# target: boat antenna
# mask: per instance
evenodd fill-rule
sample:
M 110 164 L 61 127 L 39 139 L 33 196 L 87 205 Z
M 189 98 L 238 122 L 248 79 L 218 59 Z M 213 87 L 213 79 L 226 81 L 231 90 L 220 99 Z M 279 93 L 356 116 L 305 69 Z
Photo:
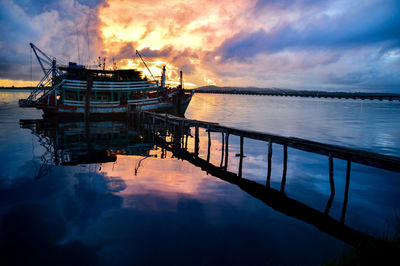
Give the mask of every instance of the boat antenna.
M 155 79 L 152 73 L 145 62 L 141 55 L 138 51 L 137 49 L 136 51 L 136 55 L 139 56 L 142 61 L 151 75 L 153 79 L 154 81 Z

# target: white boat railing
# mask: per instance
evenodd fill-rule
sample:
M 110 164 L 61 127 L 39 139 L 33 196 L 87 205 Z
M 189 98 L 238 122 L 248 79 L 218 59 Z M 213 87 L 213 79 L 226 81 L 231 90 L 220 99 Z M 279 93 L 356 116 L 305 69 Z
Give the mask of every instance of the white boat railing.
M 117 90 L 154 90 L 158 89 L 158 81 L 143 81 L 121 82 L 112 82 L 94 81 L 93 83 L 92 90 L 110 90 L 108 91 Z M 66 79 L 64 81 L 63 88 L 69 89 L 82 90 L 87 90 L 87 81 L 70 80 Z
M 120 101 L 105 101 L 91 100 L 90 103 L 93 107 L 100 106 L 105 107 L 116 106 L 120 106 Z M 128 104 L 148 103 L 158 103 L 160 98 L 162 97 L 157 97 L 155 98 L 142 99 L 132 100 L 128 100 Z M 62 102 L 66 105 L 73 106 L 85 106 L 85 101 L 83 100 L 65 100 Z

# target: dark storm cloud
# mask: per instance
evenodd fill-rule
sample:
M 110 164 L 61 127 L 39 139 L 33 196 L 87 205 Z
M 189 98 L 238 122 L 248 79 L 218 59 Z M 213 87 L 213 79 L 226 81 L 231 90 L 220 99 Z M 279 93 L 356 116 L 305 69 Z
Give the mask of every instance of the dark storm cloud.
M 400 47 L 400 5 L 394 1 L 388 1 L 383 4 L 377 2 L 363 6 L 356 10 L 347 10 L 343 13 L 335 16 L 321 15 L 309 20 L 304 26 L 300 26 L 296 23 L 288 23 L 280 24 L 269 31 L 262 29 L 251 32 L 241 32 L 229 39 L 225 40 L 215 54 L 221 56 L 223 60 L 234 58 L 251 58 L 258 54 L 263 53 L 270 54 L 282 51 L 286 49 L 292 50 L 319 49 L 343 49 L 367 46 L 380 43 L 385 43 L 386 51 L 392 49 Z M 270 4 L 275 1 L 262 1 Z M 300 1 L 303 2 L 316 2 L 314 1 Z M 298 21 L 299 24 L 304 22 Z
M 326 5 L 328 1 L 322 0 L 258 0 L 253 8 L 257 11 L 261 11 L 265 8 L 287 8 L 294 7 L 305 8 L 309 8 L 315 6 Z
M 196 54 L 188 49 L 186 49 L 183 51 L 179 51 L 175 50 L 172 46 L 168 46 L 163 49 L 157 50 L 152 50 L 148 48 L 143 49 L 139 52 L 143 55 L 148 58 L 162 58 L 170 62 L 174 62 L 174 65 L 178 67 L 181 70 L 187 75 L 193 74 L 196 70 L 194 65 L 190 62 L 189 58 L 196 58 L 197 56 Z
M 165 57 L 169 57 L 173 51 L 173 47 L 169 46 L 165 48 L 160 50 L 153 50 L 149 48 L 145 48 L 140 51 L 139 52 L 147 57 L 152 58 Z
M 34 0 L 36 1 L 28 0 L 14 0 L 13 2 L 19 6 L 25 11 L 35 15 L 40 14 L 44 12 L 49 10 L 58 9 L 60 6 L 60 2 L 64 2 L 63 1 L 57 0 Z M 105 5 L 107 1 L 103 0 L 77 0 L 77 2 L 83 5 L 85 5 L 91 8 L 95 8 L 100 5 Z
M 116 60 L 119 60 L 127 58 L 132 58 L 136 56 L 136 51 L 135 47 L 133 43 L 127 43 L 119 50 L 117 54 L 115 54 L 111 55 L 112 58 Z
M 64 62 L 74 59 L 76 62 L 79 56 L 82 60 L 88 61 L 88 58 L 96 58 L 89 50 L 89 45 L 94 52 L 99 42 L 98 26 L 99 22 L 96 13 L 96 7 L 100 5 L 105 5 L 103 1 L 76 1 L 72 0 L 56 1 L 48 1 L 6 0 L 1 2 L 0 15 L 0 79 L 31 80 L 30 61 L 30 50 L 29 43 L 31 42 L 35 44 L 50 56 L 64 57 Z M 36 60 L 34 57 L 32 71 L 34 80 L 40 79 L 42 72 L 37 66 Z M 77 46 L 80 46 L 80 52 L 78 57 Z
M 371 70 L 367 71 L 363 71 L 353 72 L 342 74 L 334 74 L 332 73 L 326 77 L 324 81 L 327 84 L 344 85 L 348 85 L 357 87 L 361 87 L 367 89 L 371 91 L 375 91 L 377 87 L 384 88 L 384 92 L 385 91 L 389 92 L 398 90 L 399 86 L 399 79 L 393 73 L 385 74 L 380 72 L 376 70 Z

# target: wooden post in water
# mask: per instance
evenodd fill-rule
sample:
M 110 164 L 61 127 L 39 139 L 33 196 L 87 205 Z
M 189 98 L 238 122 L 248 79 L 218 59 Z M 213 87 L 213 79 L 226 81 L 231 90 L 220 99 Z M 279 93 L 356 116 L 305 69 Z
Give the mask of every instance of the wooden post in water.
M 181 147 L 184 148 L 185 140 L 184 130 L 185 126 L 185 122 L 186 121 L 182 120 L 180 122 L 180 127 L 181 143 Z
M 195 127 L 195 154 L 198 155 L 199 153 L 199 127 L 197 124 Z
M 348 195 L 349 188 L 350 176 L 351 165 L 351 161 L 350 158 L 347 162 L 346 180 L 345 190 L 344 199 L 342 210 L 341 218 L 340 219 L 341 223 L 344 223 L 346 210 L 347 209 Z
M 207 159 L 208 164 L 210 160 L 210 155 L 211 141 L 210 130 L 208 126 L 208 144 Z
M 228 164 L 228 159 L 229 143 L 229 131 L 227 131 L 226 134 L 225 149 L 225 167 L 224 165 L 225 170 L 227 170 Z
M 243 159 L 244 154 L 243 156 L 243 147 L 244 137 L 242 136 L 240 136 L 240 152 L 239 157 L 240 155 L 239 164 L 239 168 L 238 175 L 241 179 L 242 175 L 242 171 Z
M 335 194 L 334 178 L 333 171 L 333 155 L 331 151 L 329 154 L 329 177 L 331 190 L 331 194 Z
M 269 138 L 268 153 L 268 165 L 267 180 L 266 185 L 268 189 L 270 186 L 271 173 L 271 169 L 272 165 L 271 166 L 272 160 L 272 142 L 271 138 Z
M 286 143 L 283 147 L 283 172 L 282 176 L 281 189 L 280 191 L 284 193 L 285 186 L 286 182 L 287 163 L 287 146 Z
M 224 154 L 224 140 L 225 142 L 224 137 L 224 132 L 220 132 L 222 133 L 222 147 L 221 151 L 222 149 L 221 155 L 221 159 L 220 166 L 222 169 L 223 164 Z
M 332 152 L 329 152 L 329 180 L 330 182 L 331 194 L 328 201 L 325 209 L 325 213 L 328 214 L 332 204 L 334 198 L 335 192 L 334 182 L 333 169 L 333 156 Z

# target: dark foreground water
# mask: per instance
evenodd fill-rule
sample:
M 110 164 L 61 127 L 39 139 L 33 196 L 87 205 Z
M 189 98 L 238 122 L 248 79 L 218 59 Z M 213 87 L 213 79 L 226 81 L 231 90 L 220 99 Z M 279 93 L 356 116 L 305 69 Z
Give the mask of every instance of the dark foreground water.
M 273 145 L 271 188 L 275 191 L 270 198 L 276 200 L 260 200 L 258 184 L 265 184 L 267 169 L 267 144 L 246 139 L 243 177 L 256 183 L 250 187 L 227 182 L 224 176 L 213 176 L 188 161 L 177 158 L 154 143 L 154 139 L 120 122 L 113 121 L 93 123 L 86 127 L 84 123 L 46 123 L 31 120 L 42 119 L 38 110 L 17 108 L 17 99 L 26 97 L 28 93 L 0 92 L 0 265 L 11 265 L 156 265 L 318 265 L 332 261 L 351 249 L 352 235 L 342 234 L 346 228 L 360 236 L 357 242 L 370 237 L 393 238 L 400 225 L 400 174 L 355 164 L 352 164 L 347 204 L 344 205 L 346 162 L 334 159 L 335 193 L 331 206 L 327 209 L 330 193 L 327 157 L 289 149 L 285 194 L 279 192 L 282 174 L 282 146 Z M 392 155 L 400 156 L 400 102 L 307 99 L 297 98 L 196 94 L 186 114 L 188 118 L 218 122 L 225 125 L 298 137 Z M 233 136 L 230 138 L 228 171 L 237 173 L 238 165 L 239 139 Z M 221 158 L 221 136 L 213 132 L 210 162 L 219 166 Z M 204 159 L 207 153 L 207 133 L 201 130 L 200 157 Z M 188 147 L 193 147 L 193 139 L 189 139 Z

